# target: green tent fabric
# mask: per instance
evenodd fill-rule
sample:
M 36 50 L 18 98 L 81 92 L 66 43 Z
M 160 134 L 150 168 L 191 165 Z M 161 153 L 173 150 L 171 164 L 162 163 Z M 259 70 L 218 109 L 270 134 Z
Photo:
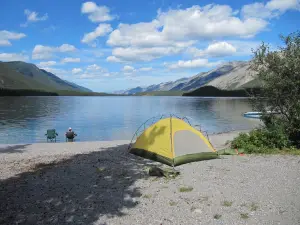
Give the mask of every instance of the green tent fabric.
M 232 149 L 228 148 L 230 149 L 225 149 L 219 150 L 217 151 L 218 155 L 236 155 L 244 153 L 244 150 L 242 149 L 238 149 L 237 151 L 234 149 Z

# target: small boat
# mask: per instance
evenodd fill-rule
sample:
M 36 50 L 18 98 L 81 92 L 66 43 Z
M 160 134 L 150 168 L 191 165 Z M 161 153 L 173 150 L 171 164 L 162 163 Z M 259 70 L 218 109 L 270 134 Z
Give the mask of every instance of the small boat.
M 251 118 L 260 118 L 262 114 L 261 112 L 247 112 L 243 114 L 244 117 Z
M 260 118 L 262 116 L 262 112 L 247 112 L 243 114 L 244 117 L 251 118 Z M 277 112 L 267 111 L 267 114 L 280 114 Z

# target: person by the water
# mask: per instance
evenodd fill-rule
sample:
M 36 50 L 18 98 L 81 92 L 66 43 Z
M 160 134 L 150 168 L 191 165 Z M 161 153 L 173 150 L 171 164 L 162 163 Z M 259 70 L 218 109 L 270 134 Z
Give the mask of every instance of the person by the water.
M 73 141 L 74 137 L 78 135 L 73 131 L 71 127 L 70 126 L 68 130 L 65 134 L 66 138 L 69 140 Z

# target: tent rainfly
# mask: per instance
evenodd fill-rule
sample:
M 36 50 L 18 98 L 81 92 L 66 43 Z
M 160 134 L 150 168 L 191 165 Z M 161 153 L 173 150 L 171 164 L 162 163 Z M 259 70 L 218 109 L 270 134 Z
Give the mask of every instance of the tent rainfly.
M 129 152 L 136 155 L 172 166 L 176 166 L 192 162 L 210 159 L 217 158 L 218 154 L 209 141 L 202 133 L 188 124 L 182 119 L 173 117 L 169 117 L 160 120 L 149 127 L 139 136 L 137 138 L 135 143 L 129 148 Z

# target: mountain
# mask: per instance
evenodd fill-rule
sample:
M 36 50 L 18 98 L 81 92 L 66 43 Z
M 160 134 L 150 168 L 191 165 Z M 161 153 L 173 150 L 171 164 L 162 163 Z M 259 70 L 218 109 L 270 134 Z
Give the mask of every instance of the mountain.
M 13 61 L 11 62 L 0 62 L 0 88 L 11 89 L 39 90 L 56 92 L 54 91 L 63 91 L 86 92 L 91 92 L 91 90 L 85 88 L 73 83 L 63 80 L 55 75 L 45 70 L 39 69 L 36 65 L 19 61 Z
M 242 88 L 252 87 L 256 87 L 260 84 L 254 79 L 253 75 L 255 74 L 253 71 L 249 70 L 249 66 L 250 66 L 249 62 L 238 62 L 240 63 L 235 63 L 232 69 L 226 73 L 225 73 L 209 82 L 205 85 L 209 86 L 213 86 L 220 89 L 227 90 L 236 90 Z
M 162 91 L 182 91 L 189 92 L 199 88 L 207 85 L 216 87 L 219 89 L 234 90 L 246 87 L 256 87 L 259 82 L 255 81 L 250 70 L 248 70 L 249 66 L 249 62 L 245 61 L 235 61 L 223 64 L 207 72 L 202 72 L 196 75 L 189 78 L 182 78 L 175 81 L 171 81 L 145 87 L 138 87 L 126 90 L 121 94 L 136 94 L 141 92 Z

